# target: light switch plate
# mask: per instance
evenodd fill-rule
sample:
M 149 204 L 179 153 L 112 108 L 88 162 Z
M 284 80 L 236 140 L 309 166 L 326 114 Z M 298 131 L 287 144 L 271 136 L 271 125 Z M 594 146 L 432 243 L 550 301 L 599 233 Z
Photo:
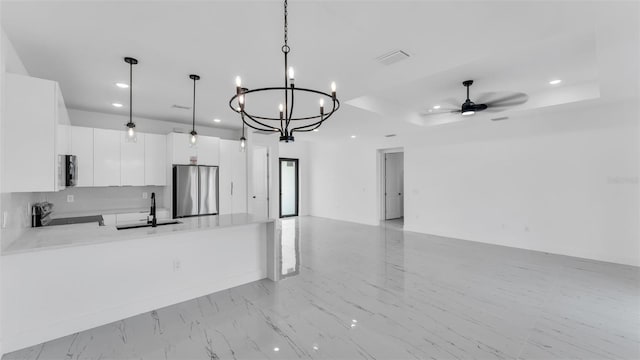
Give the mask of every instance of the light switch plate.
M 67 195 L 67 202 L 69 203 L 73 203 L 74 201 L 74 195 Z
M 148 197 L 148 193 L 147 192 L 143 192 L 142 194 L 142 198 L 145 199 L 149 198 Z

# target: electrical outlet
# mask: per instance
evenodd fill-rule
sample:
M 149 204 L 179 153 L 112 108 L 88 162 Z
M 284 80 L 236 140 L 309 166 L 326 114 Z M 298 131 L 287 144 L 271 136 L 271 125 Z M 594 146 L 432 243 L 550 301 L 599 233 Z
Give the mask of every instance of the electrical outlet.
M 174 272 L 178 272 L 181 268 L 181 264 L 180 260 L 177 260 L 177 259 L 173 261 L 173 270 Z
M 73 203 L 74 201 L 74 195 L 67 195 L 67 202 L 69 203 Z
M 148 197 L 148 193 L 147 192 L 143 192 L 142 194 L 142 198 L 145 199 L 149 198 Z

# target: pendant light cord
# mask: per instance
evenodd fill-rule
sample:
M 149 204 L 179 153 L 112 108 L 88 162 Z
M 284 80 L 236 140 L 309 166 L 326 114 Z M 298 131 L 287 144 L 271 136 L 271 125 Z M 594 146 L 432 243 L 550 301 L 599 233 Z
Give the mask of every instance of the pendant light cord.
M 130 80 L 129 84 L 130 94 L 130 100 L 129 107 L 130 117 L 129 124 L 133 123 L 132 122 L 132 72 L 133 62 L 131 62 L 129 63 L 130 67 Z
M 288 8 L 288 4 L 287 0 L 284 0 L 284 45 L 287 46 L 288 40 L 288 21 L 287 19 L 288 15 L 288 11 L 287 6 Z
M 195 132 L 195 114 L 196 94 L 196 79 L 194 76 L 193 81 L 193 111 L 192 128 L 192 132 Z

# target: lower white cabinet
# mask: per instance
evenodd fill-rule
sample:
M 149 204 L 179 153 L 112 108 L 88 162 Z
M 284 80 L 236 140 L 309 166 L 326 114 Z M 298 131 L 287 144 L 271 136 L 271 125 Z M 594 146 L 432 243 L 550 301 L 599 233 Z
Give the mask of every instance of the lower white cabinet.
M 243 213 L 247 212 L 246 152 L 240 151 L 240 141 L 220 139 L 219 172 L 219 200 L 220 214 Z
M 121 186 L 121 155 L 120 140 L 124 133 L 123 131 L 102 129 L 95 128 L 94 131 L 94 186 Z

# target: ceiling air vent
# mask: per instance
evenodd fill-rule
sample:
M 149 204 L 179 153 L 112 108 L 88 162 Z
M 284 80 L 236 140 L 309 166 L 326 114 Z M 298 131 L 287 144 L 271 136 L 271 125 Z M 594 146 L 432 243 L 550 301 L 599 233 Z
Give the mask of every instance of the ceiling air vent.
M 383 136 L 385 136 L 385 137 L 389 138 L 397 136 L 396 134 L 388 134 Z
M 171 106 L 171 108 L 179 109 L 184 110 L 191 110 L 191 107 L 190 106 L 186 106 L 174 104 L 174 105 Z
M 376 60 L 380 63 L 384 65 L 390 65 L 406 59 L 410 57 L 411 56 L 407 53 L 403 51 L 399 50 L 396 50 L 382 55 L 376 58 Z
M 490 120 L 495 121 L 501 121 L 509 119 L 507 116 L 504 116 L 502 117 L 493 118 Z

